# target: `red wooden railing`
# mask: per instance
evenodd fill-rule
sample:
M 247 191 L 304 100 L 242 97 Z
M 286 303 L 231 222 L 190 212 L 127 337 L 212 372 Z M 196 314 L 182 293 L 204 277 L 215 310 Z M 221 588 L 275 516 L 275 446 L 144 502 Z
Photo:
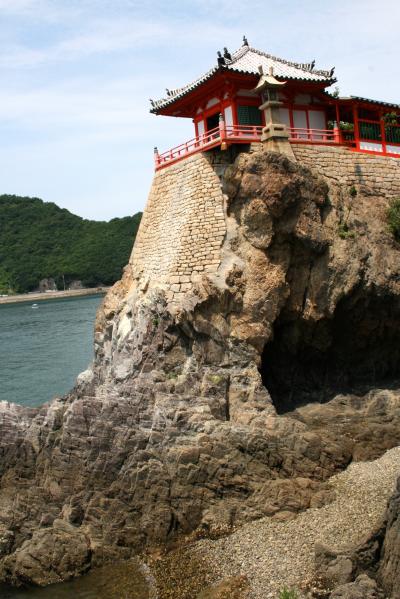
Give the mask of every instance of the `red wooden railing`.
M 289 139 L 292 141 L 310 141 L 333 142 L 340 143 L 340 132 L 336 129 L 312 129 L 293 127 L 288 128 L 289 132 Z
M 263 126 L 249 125 L 226 126 L 222 120 L 219 126 L 160 154 L 156 148 L 154 154 L 156 170 L 182 159 L 197 152 L 211 149 L 218 146 L 229 145 L 235 143 L 247 143 L 260 141 L 262 132 Z M 354 133 L 349 131 L 342 131 L 337 128 L 331 129 L 312 129 L 293 127 L 288 127 L 289 140 L 294 143 L 308 143 L 337 144 L 351 146 L 355 146 Z M 385 133 L 385 127 L 382 123 L 378 132 L 377 122 L 360 119 L 361 131 L 360 139 L 363 139 L 363 126 L 373 128 L 375 136 L 379 139 L 380 132 Z M 393 138 L 400 141 L 400 131 L 397 125 L 386 125 L 386 133 L 391 132 L 387 137 Z
M 238 140 L 253 141 L 259 141 L 261 137 L 263 126 L 249 125 L 240 125 L 236 126 L 225 126 L 225 135 L 231 142 L 234 137 L 234 141 Z
M 248 126 L 244 125 L 236 126 L 223 126 L 223 121 L 221 125 L 175 147 L 165 152 L 159 153 L 155 149 L 155 165 L 157 169 L 199 151 L 204 151 L 220 145 L 225 141 L 229 143 L 248 143 L 252 141 L 259 141 L 261 136 L 263 126 Z
M 183 157 L 201 150 L 208 149 L 220 144 L 220 128 L 216 127 L 206 133 L 185 142 L 163 153 L 158 153 L 155 149 L 155 163 L 156 169 L 175 161 Z

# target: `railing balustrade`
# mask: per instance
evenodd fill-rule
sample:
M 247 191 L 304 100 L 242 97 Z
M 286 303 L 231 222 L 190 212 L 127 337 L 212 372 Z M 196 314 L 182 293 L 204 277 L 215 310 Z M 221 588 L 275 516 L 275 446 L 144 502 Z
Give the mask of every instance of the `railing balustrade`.
M 239 143 L 255 141 L 259 141 L 261 136 L 263 126 L 242 125 L 234 126 L 217 127 L 165 152 L 161 153 L 155 152 L 155 161 L 156 169 L 175 161 L 183 157 L 199 151 L 210 149 L 218 145 L 225 140 L 229 140 L 230 143 Z
M 159 153 L 155 148 L 155 166 L 156 170 L 197 152 L 211 149 L 215 147 L 237 143 L 248 143 L 260 141 L 263 127 L 259 125 L 225 125 L 222 120 L 219 126 L 208 131 L 165 152 Z M 355 146 L 356 141 L 354 131 L 337 129 L 316 129 L 310 128 L 288 127 L 289 140 L 294 143 L 316 143 Z M 360 118 L 358 122 L 359 140 L 367 142 L 382 142 L 382 132 L 386 138 L 388 144 L 400 144 L 400 125 L 394 124 L 386 125 L 379 121 L 372 121 Z
M 247 139 L 259 141 L 261 137 L 263 126 L 253 125 L 239 125 L 235 126 L 234 125 L 225 127 L 226 137 L 231 138 Z
M 337 131 L 330 129 L 316 129 L 293 127 L 288 128 L 291 141 L 301 141 L 305 140 L 309 141 L 338 142 Z

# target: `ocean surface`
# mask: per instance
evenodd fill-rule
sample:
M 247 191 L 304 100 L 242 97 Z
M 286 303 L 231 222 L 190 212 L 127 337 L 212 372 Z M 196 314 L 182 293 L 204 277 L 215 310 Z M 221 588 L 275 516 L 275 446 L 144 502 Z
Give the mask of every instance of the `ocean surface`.
M 77 375 L 88 367 L 93 358 L 93 332 L 96 311 L 102 299 L 101 295 L 58 299 L 37 302 L 37 308 L 32 308 L 32 302 L 0 305 L 0 399 L 28 406 L 37 406 L 57 396 L 67 393 L 73 386 Z
M 32 302 L 0 305 L 0 399 L 30 406 L 37 406 L 57 396 L 67 393 L 73 386 L 77 375 L 88 367 L 93 357 L 93 334 L 96 311 L 101 301 L 101 296 L 81 297 L 37 302 L 37 308 L 32 308 Z M 16 589 L 0 584 L 0 599 L 146 599 L 152 595 L 145 569 L 135 559 L 124 563 L 105 566 L 75 580 L 45 588 L 34 588 Z

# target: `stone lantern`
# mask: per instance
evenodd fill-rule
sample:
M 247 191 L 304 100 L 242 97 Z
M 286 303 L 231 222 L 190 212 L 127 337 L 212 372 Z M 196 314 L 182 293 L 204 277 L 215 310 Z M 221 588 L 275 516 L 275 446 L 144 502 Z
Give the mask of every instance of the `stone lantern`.
M 270 151 L 275 151 L 287 154 L 294 159 L 294 155 L 289 142 L 289 133 L 286 125 L 281 122 L 279 109 L 283 104 L 279 99 L 279 91 L 287 82 L 281 82 L 276 79 L 273 73 L 273 67 L 270 68 L 268 75 L 265 75 L 261 66 L 259 67 L 260 79 L 254 91 L 261 95 L 262 103 L 258 108 L 264 112 L 266 125 L 262 131 L 261 141 L 265 144 L 265 148 Z

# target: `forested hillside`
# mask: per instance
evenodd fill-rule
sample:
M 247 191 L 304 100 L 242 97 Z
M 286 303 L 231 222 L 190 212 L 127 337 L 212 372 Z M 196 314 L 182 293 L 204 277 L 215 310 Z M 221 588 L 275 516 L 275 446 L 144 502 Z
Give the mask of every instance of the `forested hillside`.
M 116 218 L 106 222 L 87 220 L 75 215 L 53 203 L 44 202 L 38 198 L 22 197 L 11 195 L 0 195 L 0 293 L 30 291 L 36 288 L 42 278 L 53 277 L 60 289 L 74 280 L 81 280 L 84 286 L 110 285 L 120 278 L 123 268 L 127 263 L 141 218 L 141 212 L 131 217 Z

